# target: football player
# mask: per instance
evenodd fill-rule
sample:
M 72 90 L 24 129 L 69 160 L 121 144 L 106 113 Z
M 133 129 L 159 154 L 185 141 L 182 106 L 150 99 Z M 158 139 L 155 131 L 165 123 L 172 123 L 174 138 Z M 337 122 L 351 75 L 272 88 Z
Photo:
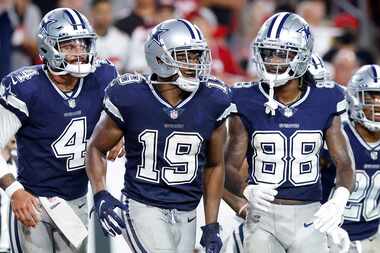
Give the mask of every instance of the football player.
M 227 253 L 236 253 L 243 252 L 244 236 L 244 229 L 243 222 L 246 217 L 246 212 L 248 207 L 248 203 L 246 199 L 235 195 L 225 190 L 223 196 L 223 200 L 227 202 L 230 207 L 235 211 L 237 216 L 236 219 L 240 221 L 242 224 L 235 228 L 232 234 L 223 242 L 223 246 L 221 251 Z M 330 79 L 330 74 L 323 61 L 318 55 L 313 53 L 308 68 L 309 73 L 312 75 L 317 85 L 328 85 L 328 82 L 332 82 Z M 240 172 L 240 173 L 245 172 L 246 167 L 244 162 L 244 165 Z M 340 230 L 338 231 L 344 233 L 346 232 Z M 241 175 L 245 178 L 246 178 L 246 175 Z M 334 83 L 330 83 L 330 85 L 334 85 Z
M 337 85 L 329 86 L 317 85 L 307 69 L 311 58 L 313 43 L 313 38 L 308 24 L 298 15 L 286 11 L 271 16 L 262 26 L 253 44 L 253 52 L 261 80 L 259 82 L 239 83 L 232 89 L 232 99 L 237 107 L 238 115 L 230 117 L 229 126 L 229 139 L 226 154 L 226 187 L 233 193 L 242 196 L 243 192 L 249 203 L 245 227 L 244 252 L 258 252 L 262 253 L 273 252 L 328 252 L 326 232 L 330 233 L 336 230 L 339 224 L 352 187 L 353 171 L 349 154 L 349 147 L 341 131 L 340 114 L 344 112 L 346 104 L 342 90 Z M 322 195 L 319 169 L 319 153 L 325 140 L 337 169 L 337 185 L 334 195 L 328 202 L 321 206 L 320 202 Z M 249 179 L 248 186 L 244 188 L 244 183 L 237 173 L 245 157 L 249 165 Z
M 145 44 L 145 57 L 153 74 L 147 77 L 127 74 L 116 79 L 107 87 L 104 103 L 107 114 L 103 116 L 97 125 L 88 146 L 88 160 L 87 171 L 93 188 L 96 211 L 104 230 L 111 235 L 122 234 L 134 252 L 192 252 L 195 245 L 196 217 L 196 208 L 203 193 L 206 225 L 202 227 L 203 233 L 200 244 L 210 253 L 219 252 L 221 245 L 217 220 L 219 205 L 223 190 L 224 173 L 223 149 L 226 136 L 225 120 L 234 109 L 230 101 L 228 88 L 219 81 L 209 77 L 211 61 L 210 50 L 201 31 L 196 26 L 184 19 L 171 19 L 161 23 L 152 30 Z M 126 169 L 121 203 L 107 192 L 105 183 L 106 171 L 105 154 L 123 135 L 125 139 L 126 155 Z M 115 212 L 128 207 L 128 211 L 122 211 L 119 215 Z M 122 229 L 122 221 L 126 222 L 126 229 Z
M 84 253 L 86 248 L 87 207 L 86 196 L 88 185 L 88 178 L 85 171 L 85 155 L 87 142 L 101 114 L 105 87 L 117 76 L 116 68 L 107 62 L 97 61 L 95 57 L 95 44 L 96 36 L 86 17 L 75 10 L 67 8 L 53 10 L 45 15 L 40 24 L 38 36 L 38 50 L 45 64 L 25 67 L 11 73 L 0 82 L 0 122 L 1 126 L 0 137 L 1 147 L 16 133 L 18 152 L 18 171 L 17 180 L 5 170 L 2 161 L 0 185 L 11 199 L 12 212 L 9 226 L 12 252 L 78 252 L 79 247 Z M 41 208 L 42 199 L 48 204 Z M 49 211 L 49 203 L 52 205 Z
M 380 66 L 376 65 L 365 65 L 358 70 L 353 76 L 348 84 L 346 97 L 348 104 L 348 121 L 343 122 L 343 128 L 348 138 L 352 148 L 356 167 L 356 180 L 354 190 L 351 195 L 344 211 L 344 221 L 342 228 L 348 232 L 351 242 L 349 252 L 354 253 L 362 252 L 365 253 L 372 253 L 377 252 L 380 247 L 380 239 L 378 234 L 378 230 L 380 215 L 380 209 L 378 204 L 380 189 L 380 156 Z M 324 201 L 328 201 L 331 190 L 335 185 L 335 168 L 334 164 L 330 163 L 322 171 L 322 179 L 324 195 Z

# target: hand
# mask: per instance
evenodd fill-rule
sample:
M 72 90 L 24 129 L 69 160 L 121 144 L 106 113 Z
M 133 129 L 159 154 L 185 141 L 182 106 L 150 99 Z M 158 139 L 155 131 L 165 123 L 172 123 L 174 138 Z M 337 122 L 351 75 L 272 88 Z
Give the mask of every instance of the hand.
M 219 253 L 223 245 L 219 234 L 219 224 L 217 223 L 211 223 L 213 224 L 208 224 L 202 227 L 201 228 L 203 233 L 202 236 L 200 243 L 202 247 L 206 248 L 206 253 Z
M 248 185 L 244 190 L 243 194 L 248 201 L 252 210 L 256 209 L 264 212 L 268 212 L 272 204 L 270 202 L 274 201 L 275 197 L 278 193 L 278 191 L 274 189 L 278 186 L 277 185 L 271 184 L 260 184 L 256 185 Z
M 19 189 L 12 194 L 11 199 L 11 204 L 13 212 L 15 216 L 21 223 L 27 227 L 35 227 L 39 222 L 41 218 L 40 210 L 39 205 L 39 200 L 31 194 L 25 190 Z
M 334 229 L 329 233 L 327 233 L 328 238 L 329 242 L 331 242 L 333 243 L 336 248 L 337 246 L 338 253 L 346 253 L 349 251 L 350 245 L 350 241 L 348 233 L 343 229 L 340 227 L 338 227 Z
M 347 188 L 343 187 L 340 187 L 336 189 L 332 198 L 320 207 L 320 208 L 314 215 L 314 221 L 313 219 L 314 228 L 318 230 L 322 233 L 326 232 L 331 233 L 335 229 L 342 223 L 343 219 L 343 213 L 350 194 Z
M 101 225 L 103 231 L 105 235 L 108 235 L 113 237 L 117 235 L 122 233 L 122 229 L 126 229 L 126 224 L 119 216 L 115 211 L 116 208 L 119 208 L 123 210 L 128 211 L 128 206 L 123 204 L 118 200 L 112 196 L 109 192 L 104 190 L 99 192 L 94 195 L 94 208 Z
M 108 152 L 107 156 L 107 160 L 109 160 L 113 161 L 117 158 L 119 158 L 125 155 L 124 143 L 124 139 L 123 138 Z

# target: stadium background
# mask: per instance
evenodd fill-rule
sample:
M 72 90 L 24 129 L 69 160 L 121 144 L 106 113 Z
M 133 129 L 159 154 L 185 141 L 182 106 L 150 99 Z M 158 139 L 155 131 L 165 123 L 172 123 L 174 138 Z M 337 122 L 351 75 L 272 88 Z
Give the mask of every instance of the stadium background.
M 93 25 L 98 35 L 97 48 L 99 57 L 110 59 L 117 67 L 121 73 L 128 72 L 150 72 L 143 56 L 143 43 L 150 29 L 156 24 L 166 19 L 179 17 L 188 19 L 198 25 L 205 34 L 212 52 L 213 62 L 212 70 L 214 75 L 223 80 L 228 84 L 243 80 L 254 80 L 256 76 L 255 67 L 251 59 L 251 43 L 263 21 L 274 13 L 281 11 L 293 11 L 303 16 L 310 25 L 315 38 L 314 51 L 323 57 L 328 66 L 332 79 L 345 86 L 352 74 L 360 65 L 379 63 L 380 37 L 380 1 L 372 0 L 309 1 L 281 0 L 122 0 L 0 0 L 0 78 L 21 66 L 41 63 L 36 44 L 36 35 L 41 17 L 50 10 L 60 6 L 74 8 L 85 14 Z M 91 231 L 89 252 L 103 253 L 112 252 L 127 252 L 125 243 L 121 237 L 110 241 L 103 236 L 96 225 Z M 115 196 L 119 196 L 123 175 L 123 161 L 119 160 L 109 165 L 108 179 L 110 190 Z M 222 237 L 229 235 L 235 223 L 234 213 L 223 204 L 220 217 L 223 228 Z M 198 225 L 203 224 L 201 212 L 198 218 Z M 197 243 L 199 242 L 199 229 Z

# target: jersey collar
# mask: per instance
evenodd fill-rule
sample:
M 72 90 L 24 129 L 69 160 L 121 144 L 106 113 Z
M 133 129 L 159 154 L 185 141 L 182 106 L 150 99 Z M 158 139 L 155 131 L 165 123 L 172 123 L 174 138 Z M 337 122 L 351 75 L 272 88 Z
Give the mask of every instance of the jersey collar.
M 305 101 L 309 95 L 310 91 L 310 86 L 307 86 L 307 88 L 305 92 L 303 94 L 298 100 L 293 103 L 289 105 L 286 105 L 274 99 L 273 100 L 277 103 L 279 107 L 284 108 L 292 108 L 296 107 Z M 259 85 L 259 89 L 262 94 L 268 99 L 269 99 L 269 96 L 263 87 L 262 83 L 260 81 Z
M 151 82 L 152 75 L 150 75 L 146 82 L 148 85 L 151 91 L 154 96 L 160 103 L 164 105 L 168 108 L 173 109 L 177 109 L 182 107 L 190 101 L 195 95 L 199 88 L 199 87 L 190 94 L 187 98 L 183 100 L 175 106 L 174 107 L 167 102 L 154 88 Z

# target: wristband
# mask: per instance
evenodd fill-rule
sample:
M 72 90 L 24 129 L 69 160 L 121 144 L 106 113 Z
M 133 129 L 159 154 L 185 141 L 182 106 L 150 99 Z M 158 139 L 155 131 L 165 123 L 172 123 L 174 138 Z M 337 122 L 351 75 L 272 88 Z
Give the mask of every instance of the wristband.
M 16 192 L 16 191 L 21 189 L 24 190 L 24 189 L 23 185 L 19 182 L 18 181 L 14 181 L 11 185 L 6 188 L 5 191 L 9 198 L 11 198 L 14 192 Z
M 244 204 L 240 209 L 239 208 L 238 215 L 241 215 L 244 210 L 248 207 L 248 203 Z

